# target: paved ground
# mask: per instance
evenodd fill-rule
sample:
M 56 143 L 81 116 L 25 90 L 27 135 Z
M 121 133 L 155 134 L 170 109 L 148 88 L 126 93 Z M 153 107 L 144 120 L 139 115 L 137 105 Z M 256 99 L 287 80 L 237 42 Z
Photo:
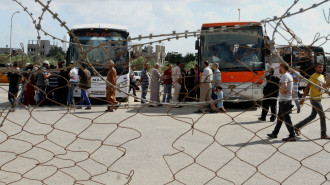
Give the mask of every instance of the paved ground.
M 249 184 L 330 184 L 326 179 L 330 179 L 330 142 L 320 139 L 320 129 L 319 120 L 304 128 L 303 134 L 297 142 L 283 144 L 281 138 L 286 137 L 289 132 L 283 126 L 278 139 L 270 140 L 265 136 L 273 130 L 273 123 L 255 121 L 262 110 L 254 108 L 249 110 L 238 105 L 227 108 L 229 114 L 192 114 L 196 107 L 186 107 L 179 109 L 172 109 L 168 107 L 158 107 L 154 108 L 142 107 L 138 104 L 130 103 L 131 108 L 121 108 L 113 113 L 104 113 L 105 106 L 94 106 L 92 110 L 73 110 L 69 113 L 65 107 L 45 107 L 27 110 L 20 106 L 16 112 L 8 114 L 6 92 L 7 86 L 0 86 L 0 97 L 1 121 L 4 125 L 0 129 L 0 182 L 6 183 L 17 182 L 21 184 L 71 184 L 75 183 L 86 184 L 124 184 L 128 182 L 127 174 L 133 175 L 130 184 L 137 185 L 152 185 L 169 183 L 174 184 L 240 184 L 244 183 Z M 312 110 L 307 103 L 300 114 L 292 113 L 292 121 L 296 123 L 307 116 Z M 330 100 L 324 100 L 323 104 L 325 109 L 330 109 Z M 326 111 L 326 116 L 330 117 L 330 113 Z

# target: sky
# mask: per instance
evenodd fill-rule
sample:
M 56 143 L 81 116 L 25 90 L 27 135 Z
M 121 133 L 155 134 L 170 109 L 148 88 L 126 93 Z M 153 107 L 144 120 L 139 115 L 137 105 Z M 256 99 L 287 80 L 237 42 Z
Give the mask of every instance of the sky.
M 52 11 L 58 13 L 59 17 L 66 22 L 69 28 L 79 24 L 103 23 L 124 25 L 128 27 L 131 37 L 136 37 L 140 35 L 173 33 L 171 31 L 184 32 L 185 30 L 194 31 L 200 30 L 202 23 L 217 22 L 238 21 L 239 17 L 238 12 L 239 7 L 242 21 L 258 21 L 276 16 L 280 17 L 295 0 L 194 0 L 89 0 L 52 0 L 50 7 Z M 27 47 L 28 40 L 37 40 L 37 33 L 30 17 L 17 3 L 12 0 L 0 0 L 0 47 L 9 47 L 10 39 L 10 22 L 12 14 L 16 11 L 21 11 L 13 16 L 13 21 L 12 44 L 13 48 L 19 48 L 21 42 Z M 330 8 L 330 0 L 321 6 L 290 18 L 284 19 L 284 23 L 307 45 L 312 43 L 317 33 L 330 39 L 329 33 L 330 25 L 323 16 L 323 9 L 328 17 Z M 195 38 L 173 40 L 162 44 L 166 46 L 166 52 L 176 51 L 182 53 L 195 53 Z M 62 39 L 66 35 L 67 31 L 56 21 L 52 17 L 48 12 L 43 17 L 41 24 L 43 29 L 51 34 Z M 42 11 L 42 7 L 33 0 L 21 0 L 19 1 L 30 10 L 37 21 Z M 301 8 L 305 8 L 324 0 L 300 0 L 290 12 L 291 14 Z M 282 37 L 290 38 L 284 30 L 280 29 L 275 35 L 275 44 L 288 44 L 288 41 Z M 330 42 L 324 43 L 324 39 L 318 42 L 314 45 L 323 45 L 326 52 L 330 52 Z M 266 31 L 267 35 L 272 38 L 273 32 L 273 28 L 267 24 Z M 42 34 L 42 39 L 51 40 L 53 43 L 53 39 Z M 151 41 L 146 38 L 145 42 Z M 59 46 L 63 45 L 58 42 Z M 45 4 L 46 0 L 42 0 Z

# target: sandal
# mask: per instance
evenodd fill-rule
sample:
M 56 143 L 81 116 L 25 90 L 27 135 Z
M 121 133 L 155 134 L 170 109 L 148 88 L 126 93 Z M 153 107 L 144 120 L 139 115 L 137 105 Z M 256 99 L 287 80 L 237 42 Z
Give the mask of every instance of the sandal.
M 299 129 L 295 128 L 294 129 L 294 130 L 297 136 L 300 136 L 301 132 Z

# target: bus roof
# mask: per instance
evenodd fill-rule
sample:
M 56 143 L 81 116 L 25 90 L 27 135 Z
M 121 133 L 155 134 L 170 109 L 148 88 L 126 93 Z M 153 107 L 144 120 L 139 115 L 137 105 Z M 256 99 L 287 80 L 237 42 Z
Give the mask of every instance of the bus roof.
M 125 26 L 112 24 L 80 24 L 82 25 L 77 25 L 73 26 L 72 30 L 85 29 L 93 29 L 91 28 L 97 29 L 95 28 L 104 29 L 112 29 L 117 30 L 126 31 L 129 29 Z
M 259 22 L 220 22 L 218 23 L 206 23 L 202 25 L 202 28 L 215 27 L 230 26 L 234 26 L 238 25 L 243 26 L 251 24 L 261 25 L 261 23 Z

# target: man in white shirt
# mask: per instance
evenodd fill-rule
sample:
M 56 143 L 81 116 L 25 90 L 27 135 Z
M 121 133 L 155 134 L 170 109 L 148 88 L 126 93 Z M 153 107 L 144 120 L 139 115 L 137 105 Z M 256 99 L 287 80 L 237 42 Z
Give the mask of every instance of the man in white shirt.
M 293 84 L 293 80 L 292 76 L 288 73 L 288 66 L 283 63 L 280 65 L 280 69 L 282 76 L 282 77 L 280 81 L 279 104 L 278 119 L 277 123 L 272 133 L 270 134 L 266 134 L 271 138 L 277 138 L 277 136 L 280 130 L 283 120 L 290 134 L 288 138 L 283 138 L 282 140 L 286 142 L 289 141 L 296 141 L 295 135 L 294 128 L 292 125 L 292 120 L 291 122 L 290 114 L 292 111 L 292 106 L 293 108 L 292 101 Z
M 182 79 L 181 70 L 182 63 L 179 60 L 177 63 L 177 66 L 173 69 L 172 74 L 172 84 L 174 89 L 173 100 L 174 103 L 178 103 L 179 101 L 179 96 L 181 88 Z
M 74 65 L 71 65 L 71 69 L 69 73 L 70 80 L 69 81 L 69 89 L 67 103 L 69 106 L 73 106 L 74 105 L 73 98 L 73 92 L 77 85 L 78 85 L 79 79 L 78 70 L 74 67 L 72 66 Z
M 204 65 L 203 63 L 204 68 L 201 81 L 200 84 L 200 102 L 209 101 L 213 100 L 211 98 L 212 83 L 213 75 L 212 69 L 209 68 L 209 63 L 208 61 L 204 61 Z M 195 113 L 203 113 L 204 104 L 201 104 L 199 108 Z M 210 104 L 212 110 L 210 111 L 211 113 L 216 112 L 217 112 L 217 110 L 212 102 Z

